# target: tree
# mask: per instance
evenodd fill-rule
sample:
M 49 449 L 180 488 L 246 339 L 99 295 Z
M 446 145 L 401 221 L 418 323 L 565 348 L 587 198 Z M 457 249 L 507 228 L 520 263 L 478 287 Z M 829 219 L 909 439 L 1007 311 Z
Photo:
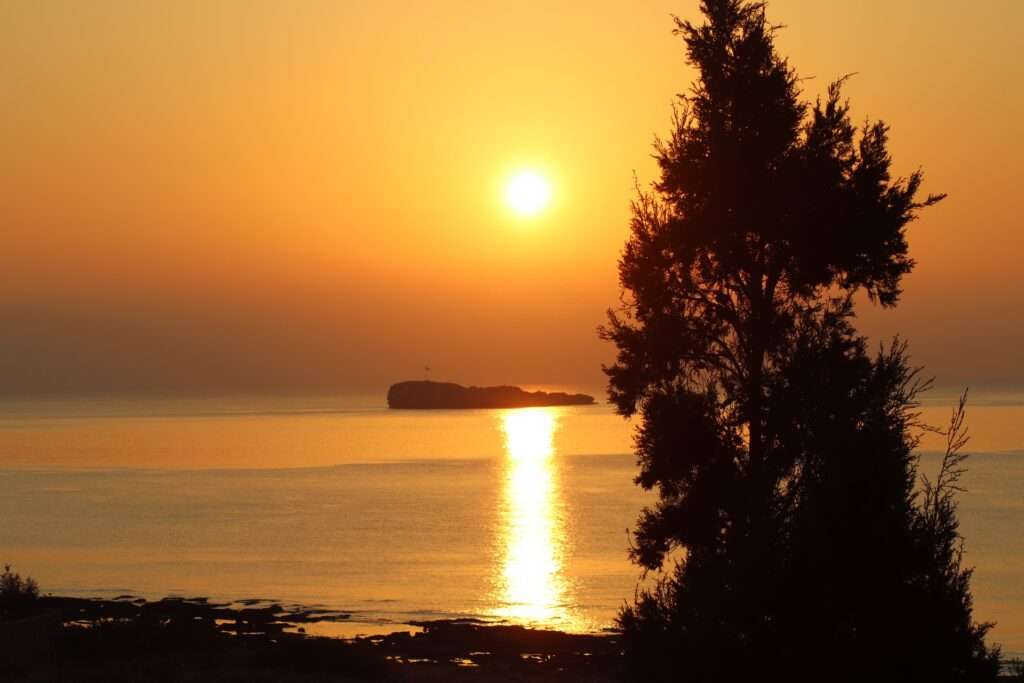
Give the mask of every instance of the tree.
M 732 680 L 773 663 L 791 670 L 806 654 L 791 640 L 797 633 L 820 645 L 826 632 L 834 655 L 870 644 L 891 655 L 884 629 L 868 628 L 887 599 L 885 610 L 902 609 L 913 602 L 904 586 L 918 577 L 911 561 L 919 517 L 914 495 L 915 397 L 923 387 L 898 341 L 872 359 L 852 324 L 857 292 L 886 308 L 899 302 L 901 277 L 913 268 L 904 231 L 920 210 L 941 200 L 944 195 L 919 197 L 921 172 L 893 180 L 884 122 L 853 126 L 840 79 L 829 86 L 824 100 L 803 103 L 796 73 L 776 51 L 763 4 L 736 0 L 703 0 L 704 24 L 675 20 L 699 79 L 675 107 L 671 136 L 654 144 L 662 175 L 650 192 L 640 191 L 632 207 L 631 232 L 618 266 L 624 306 L 610 314 L 601 335 L 617 344 L 617 361 L 607 369 L 610 397 L 622 415 L 642 417 L 636 435 L 640 486 L 658 491 L 658 504 L 643 511 L 634 534 L 633 560 L 649 571 L 676 559 L 675 571 L 620 615 L 636 671 L 648 679 L 673 676 L 673 661 L 693 680 Z M 829 561 L 843 583 L 840 590 L 813 572 L 826 551 L 849 562 Z M 860 542 L 878 546 L 874 568 Z M 818 599 L 830 601 L 831 615 L 813 608 Z

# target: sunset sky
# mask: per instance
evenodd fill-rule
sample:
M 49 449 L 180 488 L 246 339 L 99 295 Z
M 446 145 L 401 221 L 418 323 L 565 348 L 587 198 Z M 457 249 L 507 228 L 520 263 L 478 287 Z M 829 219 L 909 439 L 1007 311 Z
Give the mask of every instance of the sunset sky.
M 615 264 L 626 234 L 634 174 L 643 185 L 655 178 L 651 139 L 668 131 L 671 102 L 694 79 L 669 15 L 699 19 L 695 0 L 494 3 L 465 1 L 279 2 L 180 0 L 173 2 L 8 0 L 0 4 L 0 150 L 0 394 L 19 396 L 54 394 L 376 392 L 431 367 L 431 378 L 599 390 L 612 348 L 594 333 L 618 295 Z M 1024 4 L 1015 0 L 825 3 L 814 0 L 773 0 L 768 7 L 770 21 L 785 25 L 777 44 L 803 77 L 806 97 L 822 94 L 831 79 L 856 71 L 847 88 L 855 117 L 887 120 L 897 173 L 925 170 L 925 190 L 950 195 L 910 227 L 911 254 L 919 262 L 897 311 L 862 310 L 862 328 L 876 340 L 900 332 L 941 385 L 1014 386 L 1024 382 L 1024 255 L 1020 211 L 1024 148 L 1024 60 L 1019 49 Z M 526 212 L 509 203 L 509 181 L 525 171 L 542 181 L 548 200 Z

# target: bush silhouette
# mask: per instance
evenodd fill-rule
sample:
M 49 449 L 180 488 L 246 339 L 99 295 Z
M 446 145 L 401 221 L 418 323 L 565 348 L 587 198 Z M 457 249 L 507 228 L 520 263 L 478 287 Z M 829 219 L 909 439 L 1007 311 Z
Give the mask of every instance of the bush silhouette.
M 22 578 L 19 574 L 12 572 L 11 565 L 5 565 L 4 570 L 0 577 L 0 620 L 18 618 L 30 614 L 36 605 L 39 595 L 38 584 L 30 577 Z
M 918 394 L 929 386 L 909 363 L 905 344 L 897 339 L 872 356 L 853 325 L 857 292 L 886 308 L 898 304 L 902 276 L 912 269 L 904 227 L 943 195 L 918 197 L 923 175 L 892 179 L 885 123 L 852 124 L 840 79 L 813 105 L 801 101 L 797 74 L 776 51 L 763 4 L 728 0 L 704 0 L 702 26 L 675 20 L 699 79 L 675 109 L 671 135 L 655 144 L 662 175 L 651 191 L 639 191 L 619 269 L 624 302 L 601 332 L 617 346 L 617 361 L 607 369 L 610 397 L 622 415 L 642 417 L 636 435 L 640 486 L 658 491 L 658 503 L 643 511 L 635 529 L 632 558 L 647 571 L 675 564 L 652 590 L 640 593 L 620 617 L 631 665 L 638 680 L 731 681 L 784 673 L 794 680 L 977 680 L 995 675 L 997 656 L 983 645 L 987 626 L 972 623 L 968 572 L 961 568 L 953 496 L 957 480 L 947 477 L 917 496 Z M 956 470 L 959 447 L 946 457 Z

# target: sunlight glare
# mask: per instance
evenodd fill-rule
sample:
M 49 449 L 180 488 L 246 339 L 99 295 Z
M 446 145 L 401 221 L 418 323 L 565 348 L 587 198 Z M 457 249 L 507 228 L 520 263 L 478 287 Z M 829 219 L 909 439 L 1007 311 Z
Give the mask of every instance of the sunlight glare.
M 522 216 L 531 216 L 535 215 L 545 208 L 551 199 L 551 185 L 545 177 L 536 171 L 522 171 L 513 176 L 508 182 L 505 189 L 505 201 L 511 209 Z
M 566 611 L 567 588 L 562 574 L 565 530 L 562 512 L 557 504 L 559 497 L 557 471 L 553 458 L 554 452 L 553 438 L 558 426 L 558 412 L 552 409 L 531 408 L 506 411 L 501 417 L 507 455 L 503 511 L 503 557 L 498 598 L 502 606 L 498 611 L 500 616 L 522 620 L 530 623 L 566 626 L 571 617 Z

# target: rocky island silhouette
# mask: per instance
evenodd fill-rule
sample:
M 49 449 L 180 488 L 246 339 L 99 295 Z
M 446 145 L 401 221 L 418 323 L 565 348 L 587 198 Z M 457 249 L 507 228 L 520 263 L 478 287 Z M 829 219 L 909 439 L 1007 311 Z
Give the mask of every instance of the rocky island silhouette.
M 390 409 L 471 409 L 541 407 L 571 405 L 590 405 L 595 403 L 595 398 L 585 394 L 569 394 L 562 392 L 526 391 L 516 386 L 468 387 L 453 383 L 424 380 L 420 381 L 406 381 L 393 384 L 389 389 L 387 398 Z

